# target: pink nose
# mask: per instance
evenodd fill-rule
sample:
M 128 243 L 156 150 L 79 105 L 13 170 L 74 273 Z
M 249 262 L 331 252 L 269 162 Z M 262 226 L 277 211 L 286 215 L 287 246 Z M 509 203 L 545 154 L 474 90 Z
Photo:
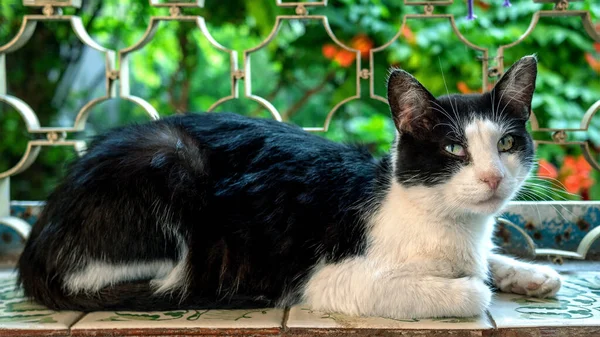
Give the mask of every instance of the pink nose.
M 493 173 L 494 174 L 484 174 L 479 177 L 480 180 L 485 183 L 491 188 L 489 189 L 495 190 L 497 189 L 503 177 L 497 174 Z

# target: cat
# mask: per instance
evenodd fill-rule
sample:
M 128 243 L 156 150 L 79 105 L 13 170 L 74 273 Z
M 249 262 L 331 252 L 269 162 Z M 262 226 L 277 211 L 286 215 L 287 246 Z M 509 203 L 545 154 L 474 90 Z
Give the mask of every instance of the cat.
M 434 97 L 415 77 L 400 69 L 391 70 L 388 81 L 388 99 L 397 133 L 389 155 L 377 159 L 359 147 L 335 143 L 286 123 L 225 113 L 183 114 L 139 125 L 120 127 L 95 138 L 84 155 L 72 163 L 63 180 L 50 195 L 18 262 L 19 282 L 27 296 L 52 309 L 89 311 L 106 310 L 154 311 L 181 308 L 208 309 L 286 307 L 301 303 L 312 309 L 354 315 L 398 318 L 467 317 L 479 315 L 489 306 L 493 291 L 487 283 L 502 291 L 541 297 L 554 296 L 562 284 L 559 274 L 549 267 L 525 263 L 493 253 L 492 237 L 495 216 L 517 192 L 533 167 L 534 145 L 526 129 L 537 73 L 537 57 L 528 55 L 515 63 L 488 93 Z

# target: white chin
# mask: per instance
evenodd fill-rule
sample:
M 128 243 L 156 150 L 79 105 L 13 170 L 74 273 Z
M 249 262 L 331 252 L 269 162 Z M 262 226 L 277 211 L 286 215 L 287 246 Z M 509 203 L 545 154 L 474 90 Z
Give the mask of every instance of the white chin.
M 498 196 L 493 196 L 492 198 L 482 201 L 471 204 L 468 208 L 473 212 L 479 214 L 493 215 L 493 214 L 497 213 L 501 210 L 505 203 L 505 199 Z

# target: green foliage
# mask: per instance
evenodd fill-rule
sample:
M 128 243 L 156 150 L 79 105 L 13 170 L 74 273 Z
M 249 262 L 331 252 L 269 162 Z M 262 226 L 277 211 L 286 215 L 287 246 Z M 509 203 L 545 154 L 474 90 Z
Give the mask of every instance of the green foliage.
M 323 55 L 323 47 L 334 43 L 319 20 L 284 20 L 274 39 L 264 48 L 250 54 L 252 92 L 272 102 L 285 120 L 304 126 L 321 127 L 335 105 L 356 94 L 354 64 L 347 67 Z M 179 111 L 205 111 L 219 99 L 230 95 L 230 55 L 214 47 L 194 22 L 163 22 L 149 44 L 133 54 L 130 62 L 131 94 L 147 99 L 163 117 Z M 587 53 L 600 62 L 600 56 L 591 38 L 586 34 L 579 18 L 542 18 L 529 38 L 504 52 L 504 64 L 508 66 L 522 56 L 537 53 L 540 65 L 534 109 L 540 128 L 578 128 L 585 111 L 600 98 L 600 82 L 598 74 L 586 60 Z M 86 101 L 103 95 L 103 78 L 80 87 L 74 85 L 73 72 L 91 73 L 93 68 L 77 69 L 83 47 L 66 23 L 41 24 L 30 42 L 20 50 L 7 56 L 8 92 L 23 99 L 38 113 L 42 125 L 69 126 Z M 480 90 L 482 86 L 481 54 L 461 42 L 446 19 L 411 20 L 407 22 L 408 29 L 384 51 L 375 53 L 374 72 L 375 94 L 385 98 L 385 78 L 390 65 L 400 66 L 413 73 L 436 95 L 459 91 L 459 87 Z M 272 31 L 277 15 L 294 14 L 294 8 L 278 8 L 273 0 L 230 0 L 225 3 L 208 0 L 204 9 L 185 9 L 185 13 L 205 17 L 211 37 L 225 47 L 237 51 L 240 67 L 244 64 L 243 51 L 260 45 Z M 337 0 L 322 8 L 310 8 L 310 14 L 326 16 L 335 37 L 350 46 L 354 38 L 364 35 L 375 47 L 384 45 L 400 31 L 403 15 L 422 12 L 422 7 L 405 6 L 398 0 Z M 478 20 L 466 21 L 466 3 L 436 7 L 436 13 L 454 13 L 458 30 L 472 43 L 489 49 L 491 58 L 495 56 L 498 47 L 516 41 L 528 29 L 534 11 L 551 8 L 551 4 L 536 4 L 529 0 L 515 0 L 511 8 L 501 7 L 502 1 L 486 0 L 487 6 L 476 6 Z M 66 9 L 65 13 L 80 15 L 91 37 L 101 45 L 116 50 L 132 46 L 141 39 L 152 15 L 168 15 L 168 10 L 149 7 L 147 0 L 89 0 L 80 10 Z M 361 81 L 361 98 L 343 104 L 334 115 L 328 132 L 321 135 L 336 141 L 364 143 L 378 156 L 386 152 L 394 136 L 394 128 L 386 105 L 369 97 L 368 81 Z M 13 178 L 13 199 L 44 199 L 73 151 L 53 150 L 40 157 L 34 167 Z M 0 103 L 0 173 L 12 166 L 20 159 L 29 137 L 18 114 Z M 112 126 L 148 119 L 143 109 L 129 102 L 117 100 L 99 105 L 93 110 L 84 133 L 73 137 L 86 137 Z M 0 4 L 0 45 L 9 41 L 19 29 L 22 16 L 37 10 L 23 7 L 19 0 L 2 0 Z M 240 85 L 240 99 L 227 101 L 216 109 L 269 118 L 271 114 L 260 105 L 244 96 L 244 81 Z M 537 155 L 559 167 L 566 156 L 580 156 L 579 147 L 542 145 Z M 594 149 L 600 144 L 600 118 L 592 118 L 590 131 L 569 134 L 572 140 L 590 140 Z M 600 15 L 600 3 L 593 0 L 571 3 L 571 7 L 590 11 L 595 21 Z M 600 198 L 600 183 L 589 191 L 591 198 Z M 368 68 L 368 59 L 362 58 L 361 69 Z M 566 197 L 557 194 L 543 199 Z M 598 172 L 593 172 L 593 179 L 600 179 Z M 93 66 L 103 70 L 104 63 Z

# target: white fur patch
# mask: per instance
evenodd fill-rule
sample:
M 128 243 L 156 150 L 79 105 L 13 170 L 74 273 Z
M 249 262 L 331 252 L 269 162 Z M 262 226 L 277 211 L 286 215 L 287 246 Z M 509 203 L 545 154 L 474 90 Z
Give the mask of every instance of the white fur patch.
M 81 292 L 96 292 L 105 287 L 117 284 L 121 282 L 132 281 L 151 278 L 161 278 L 166 276 L 173 268 L 173 262 L 169 260 L 160 260 L 151 262 L 135 262 L 120 264 L 116 264 L 99 261 L 89 262 L 83 270 L 72 273 L 66 276 L 64 280 L 64 287 L 68 290 L 74 293 Z
M 157 278 L 151 281 L 151 285 L 155 288 L 155 294 L 163 293 L 180 290 L 183 296 L 186 292 L 188 284 L 188 257 L 189 251 L 187 245 L 181 241 L 180 246 L 180 259 L 173 269 L 163 278 Z
M 150 284 L 155 290 L 156 294 L 178 291 L 185 297 L 189 279 L 189 270 L 188 261 L 189 249 L 182 236 L 174 231 L 172 231 L 173 235 L 177 238 L 179 251 L 179 261 L 175 262 L 167 259 L 152 261 L 133 261 L 119 264 L 100 261 L 89 261 L 84 269 L 67 275 L 64 280 L 64 287 L 69 291 L 74 293 L 81 292 L 96 292 L 105 287 L 128 281 L 135 281 L 147 279 L 151 279 Z

